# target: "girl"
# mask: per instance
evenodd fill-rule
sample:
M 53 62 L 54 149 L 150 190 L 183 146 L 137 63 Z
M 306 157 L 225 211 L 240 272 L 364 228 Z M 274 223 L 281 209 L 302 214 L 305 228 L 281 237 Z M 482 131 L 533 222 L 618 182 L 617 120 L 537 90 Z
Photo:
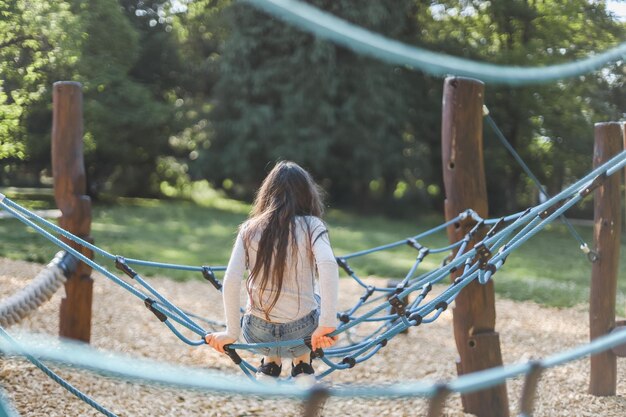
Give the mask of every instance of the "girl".
M 308 172 L 294 162 L 278 162 L 264 180 L 257 194 L 249 220 L 241 225 L 224 278 L 223 297 L 227 330 L 206 335 L 206 342 L 219 352 L 224 352 L 224 345 L 235 342 L 243 329 L 243 336 L 248 343 L 257 343 L 299 339 L 311 336 L 312 349 L 331 347 L 338 338 L 326 335 L 336 329 L 336 309 L 338 286 L 338 267 L 330 243 L 326 226 L 320 219 L 323 209 L 320 190 Z M 257 373 L 257 379 L 277 378 L 282 369 L 281 357 L 292 358 L 292 377 L 314 375 L 308 346 L 301 344 L 296 346 L 259 349 L 264 355 Z M 240 321 L 240 287 L 245 270 L 249 272 L 246 283 L 247 297 L 246 313 Z M 319 296 L 315 291 L 317 283 L 319 288 Z

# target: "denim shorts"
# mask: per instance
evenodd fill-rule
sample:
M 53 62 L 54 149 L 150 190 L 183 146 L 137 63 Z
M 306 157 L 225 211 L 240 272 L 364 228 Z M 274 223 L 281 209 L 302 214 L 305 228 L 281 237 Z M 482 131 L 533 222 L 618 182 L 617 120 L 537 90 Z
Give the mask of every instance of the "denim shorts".
M 242 319 L 242 331 L 244 339 L 249 343 L 263 343 L 303 339 L 311 335 L 318 326 L 319 314 L 319 310 L 314 310 L 305 316 L 295 321 L 284 323 L 272 323 L 250 314 L 244 315 Z M 300 356 L 310 351 L 309 347 L 303 344 L 293 346 L 285 347 L 258 348 L 254 350 L 262 354 L 265 356 L 292 358 Z

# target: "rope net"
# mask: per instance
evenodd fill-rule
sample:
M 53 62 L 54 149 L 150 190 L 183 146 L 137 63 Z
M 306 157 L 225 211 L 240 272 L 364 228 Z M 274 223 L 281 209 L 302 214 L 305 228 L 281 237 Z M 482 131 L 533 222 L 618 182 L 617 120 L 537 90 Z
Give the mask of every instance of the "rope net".
M 363 289 L 363 294 L 353 307 L 338 314 L 340 324 L 333 334 L 345 336 L 336 347 L 316 351 L 312 354 L 328 367 L 317 378 L 323 378 L 335 371 L 351 368 L 369 359 L 409 327 L 425 325 L 436 320 L 455 299 L 461 290 L 472 282 L 487 283 L 502 266 L 508 255 L 600 185 L 604 179 L 626 166 L 626 152 L 622 152 L 542 204 L 511 215 L 495 219 L 483 219 L 470 209 L 440 225 L 420 234 L 389 244 L 338 257 L 338 265 Z M 68 232 L 3 196 L 0 202 L 2 208 L 64 250 L 101 273 L 135 296 L 184 343 L 193 346 L 205 345 L 204 336 L 211 330 L 222 327 L 223 323 L 198 316 L 182 310 L 153 288 L 131 265 L 145 265 L 155 267 L 194 270 L 200 272 L 217 290 L 221 290 L 221 283 L 214 272 L 225 270 L 224 266 L 198 266 L 178 265 L 131 259 L 112 254 Z M 352 259 L 407 245 L 417 252 L 414 263 L 404 277 L 392 288 L 368 285 L 354 272 L 349 263 Z M 287 347 L 304 343 L 310 345 L 310 339 L 264 343 L 238 343 L 230 345 L 227 351 L 232 360 L 251 378 L 257 368 L 240 357 L 237 351 L 279 346 Z M 463 239 L 443 247 L 428 248 L 421 243 L 425 238 L 463 223 L 469 230 Z M 99 264 L 86 257 L 57 238 L 51 232 L 59 233 L 66 238 L 92 250 L 130 277 L 132 281 L 126 282 Z M 420 273 L 420 268 L 428 255 L 451 252 L 437 268 Z M 432 296 L 433 285 L 442 283 L 454 272 L 459 275 L 437 295 Z

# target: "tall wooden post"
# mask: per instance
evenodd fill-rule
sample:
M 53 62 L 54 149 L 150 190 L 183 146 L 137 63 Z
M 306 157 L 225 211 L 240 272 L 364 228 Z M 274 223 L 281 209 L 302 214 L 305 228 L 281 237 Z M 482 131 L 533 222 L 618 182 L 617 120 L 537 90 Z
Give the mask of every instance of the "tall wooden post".
M 614 175 L 605 179 L 603 183 L 594 191 L 594 248 L 598 255 L 598 260 L 592 264 L 592 274 L 590 294 L 590 339 L 592 340 L 609 333 L 615 326 L 615 311 L 621 228 L 621 198 L 620 193 L 621 175 Z M 616 361 L 616 355 L 610 350 L 590 357 L 590 378 L 589 393 L 594 395 L 603 396 L 615 395 L 617 374 Z M 611 122 L 609 123 L 596 123 L 595 128 L 595 140 L 593 162 L 594 167 L 601 165 L 620 152 L 623 147 L 623 137 L 620 123 Z
M 63 81 L 53 84 L 52 166 L 54 181 L 55 202 L 62 213 L 58 224 L 66 230 L 90 242 L 91 212 L 91 200 L 86 194 L 86 183 L 83 156 L 83 131 L 82 92 L 80 83 Z M 91 268 L 80 261 L 75 271 L 68 279 L 65 285 L 66 297 L 61 301 L 59 335 L 89 343 L 90 339 L 92 306 L 92 279 L 90 278 Z M 66 243 L 92 259 L 94 254 L 88 250 L 64 238 Z
M 445 206 L 446 219 L 450 219 L 469 208 L 477 212 L 481 217 L 486 218 L 488 213 L 487 196 L 482 149 L 483 104 L 484 84 L 476 80 L 459 77 L 450 77 L 445 80 L 443 96 L 442 139 L 443 175 L 446 195 Z M 495 299 L 493 281 L 483 285 L 474 281 L 460 292 L 456 299 L 453 312 L 454 334 L 460 358 L 457 362 L 457 372 L 461 375 L 502 365 L 499 336 L 495 330 Z M 490 389 L 462 396 L 464 411 L 483 417 L 501 417 L 510 415 L 505 384 Z M 476 224 L 469 218 L 449 227 L 448 234 L 450 242 L 457 242 Z M 472 245 L 483 237 L 484 230 L 476 235 Z M 451 275 L 453 280 L 460 275 L 461 271 Z

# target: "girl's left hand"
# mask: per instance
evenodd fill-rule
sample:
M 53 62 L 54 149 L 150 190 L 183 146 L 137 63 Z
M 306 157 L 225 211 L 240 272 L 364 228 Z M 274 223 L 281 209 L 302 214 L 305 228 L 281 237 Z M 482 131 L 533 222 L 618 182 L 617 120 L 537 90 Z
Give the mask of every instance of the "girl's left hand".
M 233 343 L 237 340 L 227 335 L 226 332 L 216 332 L 205 335 L 205 339 L 206 343 L 216 350 L 221 353 L 225 353 L 224 348 L 225 345 Z

